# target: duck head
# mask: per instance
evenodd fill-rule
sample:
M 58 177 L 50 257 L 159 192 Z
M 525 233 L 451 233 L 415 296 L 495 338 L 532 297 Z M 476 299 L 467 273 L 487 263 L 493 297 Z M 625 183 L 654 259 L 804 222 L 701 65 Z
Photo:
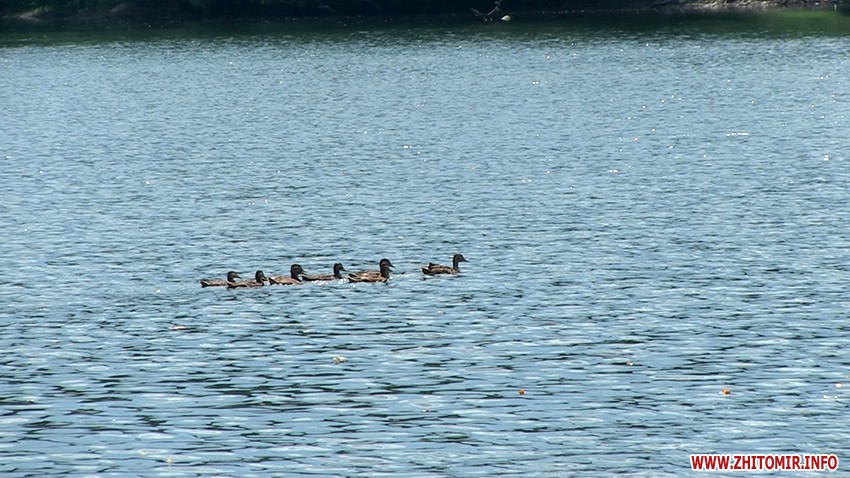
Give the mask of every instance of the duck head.
M 379 264 L 380 268 L 380 275 L 385 278 L 388 279 L 390 276 L 392 265 L 389 260 L 383 258 Z

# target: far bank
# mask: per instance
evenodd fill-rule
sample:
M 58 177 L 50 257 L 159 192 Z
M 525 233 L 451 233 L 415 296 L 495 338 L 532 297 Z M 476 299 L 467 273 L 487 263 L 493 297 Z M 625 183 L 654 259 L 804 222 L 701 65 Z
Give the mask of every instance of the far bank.
M 415 2 L 404 0 L 246 0 L 238 1 L 212 0 L 103 0 L 99 1 L 59 0 L 0 0 L 0 18 L 34 22 L 57 20 L 83 21 L 136 20 L 172 21 L 239 18 L 283 18 L 386 15 L 395 16 L 436 15 L 467 16 L 484 21 L 509 21 L 515 16 L 543 16 L 639 12 L 749 12 L 782 9 L 832 10 L 850 12 L 850 0 L 563 0 L 435 0 Z

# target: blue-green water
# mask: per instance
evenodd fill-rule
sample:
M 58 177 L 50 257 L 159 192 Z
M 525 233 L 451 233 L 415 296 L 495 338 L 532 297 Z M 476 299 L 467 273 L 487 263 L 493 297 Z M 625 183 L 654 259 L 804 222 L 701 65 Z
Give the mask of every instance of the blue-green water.
M 850 235 L 850 118 L 850 35 L 834 27 L 782 30 L 720 18 L 644 28 L 569 22 L 500 25 L 448 24 L 262 25 L 221 31 L 180 29 L 114 30 L 105 33 L 5 31 L 0 42 L 0 171 L 3 280 L 0 285 L 0 474 L 7 476 L 457 476 L 688 475 L 691 453 L 833 453 L 850 460 L 847 383 L 850 379 Z M 330 283 L 251 290 L 201 289 L 197 280 L 236 271 L 284 274 L 295 261 L 316 274 L 341 261 L 350 270 L 373 268 L 382 256 L 392 259 L 396 272 L 388 285 Z M 456 251 L 470 259 L 458 277 L 422 279 L 420 263 L 447 262 Z

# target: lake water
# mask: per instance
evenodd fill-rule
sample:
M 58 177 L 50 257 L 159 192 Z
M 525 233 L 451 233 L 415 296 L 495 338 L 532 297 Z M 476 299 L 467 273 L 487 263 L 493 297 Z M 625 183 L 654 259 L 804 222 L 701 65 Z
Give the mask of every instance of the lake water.
M 681 476 L 690 474 L 691 453 L 833 453 L 849 461 L 850 284 L 850 20 L 835 14 L 753 17 L 582 19 L 501 24 L 425 21 L 299 23 L 61 31 L 6 27 L 0 35 L 0 224 L 3 279 L 0 286 L 0 474 L 7 476 L 73 476 L 504 477 L 595 475 Z M 335 261 L 352 271 L 375 267 L 382 256 L 396 264 L 389 284 L 324 283 L 250 290 L 202 289 L 197 280 L 228 272 L 285 274 L 296 261 L 312 273 L 328 273 Z M 455 251 L 467 256 L 461 276 L 422 278 L 421 263 L 449 263 Z

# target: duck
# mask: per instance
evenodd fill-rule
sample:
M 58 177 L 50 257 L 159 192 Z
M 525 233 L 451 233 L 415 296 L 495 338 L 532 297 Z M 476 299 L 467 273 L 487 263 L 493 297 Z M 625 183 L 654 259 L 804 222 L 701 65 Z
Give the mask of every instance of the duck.
M 428 265 L 422 266 L 422 272 L 427 275 L 450 274 L 457 274 L 461 272 L 459 268 L 459 262 L 467 262 L 467 261 L 462 254 L 454 254 L 451 267 L 433 263 L 429 263 Z
M 341 263 L 335 263 L 333 266 L 333 274 L 331 275 L 326 274 L 312 275 L 302 275 L 302 281 L 328 281 L 339 280 L 343 279 L 340 271 L 347 271 Z
M 229 271 L 226 276 L 226 279 L 204 279 L 200 280 L 201 287 L 205 287 L 226 286 L 230 283 L 235 283 L 236 279 L 241 277 L 238 272 L 233 271 Z
M 390 277 L 391 269 L 393 266 L 388 258 L 384 258 L 379 261 L 379 271 L 372 270 L 349 274 L 348 277 L 350 282 L 387 282 Z
M 228 283 L 227 288 L 246 288 L 263 287 L 265 282 L 267 279 L 262 270 L 258 270 L 255 274 L 255 279 L 246 281 Z
M 301 284 L 301 277 L 304 273 L 302 266 L 298 264 L 293 264 L 290 269 L 290 276 L 276 276 L 268 277 L 269 283 L 272 285 L 290 285 Z

